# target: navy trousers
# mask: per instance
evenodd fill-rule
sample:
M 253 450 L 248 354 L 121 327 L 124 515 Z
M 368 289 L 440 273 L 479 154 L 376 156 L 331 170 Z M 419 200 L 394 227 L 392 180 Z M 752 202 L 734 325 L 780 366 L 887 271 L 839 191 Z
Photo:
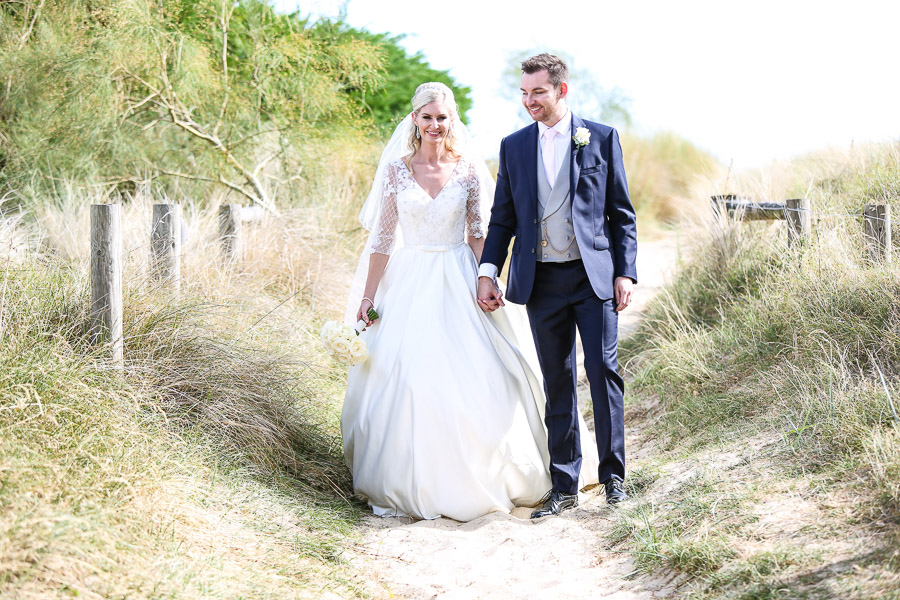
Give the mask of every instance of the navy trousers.
M 613 299 L 600 299 L 595 295 L 581 260 L 560 263 L 537 263 L 534 287 L 526 307 L 545 384 L 546 406 L 545 422 L 548 430 L 551 480 L 555 489 L 572 494 L 577 493 L 582 457 L 577 415 L 575 336 L 577 328 L 580 333 L 585 357 L 585 368 L 592 397 L 595 431 L 599 454 L 599 480 L 603 482 L 612 478 L 623 480 L 625 476 L 623 380 L 618 372 L 617 356 L 618 316 Z

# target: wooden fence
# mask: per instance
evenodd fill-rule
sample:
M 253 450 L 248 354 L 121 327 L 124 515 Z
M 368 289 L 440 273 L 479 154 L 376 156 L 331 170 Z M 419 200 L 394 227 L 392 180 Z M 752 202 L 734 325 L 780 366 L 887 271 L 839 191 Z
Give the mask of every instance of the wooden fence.
M 112 362 L 120 368 L 123 364 L 122 237 L 121 204 L 96 204 L 91 206 L 91 238 L 90 261 L 91 285 L 91 336 L 94 343 L 110 345 Z M 161 285 L 177 292 L 181 284 L 182 210 L 178 204 L 162 203 L 152 206 L 150 242 L 150 277 Z M 219 217 L 219 235 L 224 260 L 230 264 L 240 259 L 242 223 L 260 221 L 266 212 L 260 207 L 244 207 L 234 204 L 220 206 Z
M 711 196 L 711 203 L 715 215 L 720 218 L 726 215 L 741 220 L 786 220 L 789 245 L 794 246 L 801 243 L 812 235 L 812 219 L 813 213 L 809 199 L 789 199 L 782 203 L 772 202 L 752 202 L 748 197 L 733 195 Z M 871 260 L 877 262 L 890 263 L 892 259 L 891 220 L 890 205 L 872 204 L 866 205 L 862 214 L 864 238 L 867 252 Z
M 122 249 L 121 204 L 98 204 L 91 206 L 91 315 L 92 338 L 97 342 L 111 345 L 112 362 L 121 366 L 123 362 L 122 315 Z M 743 220 L 786 220 L 789 246 L 799 245 L 812 234 L 812 211 L 809 199 L 789 199 L 782 203 L 768 202 L 752 202 L 749 198 L 735 195 L 724 195 L 711 197 L 713 210 L 718 217 L 730 216 Z M 153 204 L 150 240 L 151 278 L 177 292 L 181 283 L 182 210 L 178 204 Z M 229 264 L 241 260 L 243 223 L 261 221 L 266 211 L 259 206 L 246 207 L 236 204 L 226 204 L 219 208 L 219 236 L 224 260 Z M 891 217 L 889 205 L 866 205 L 863 215 L 866 246 L 872 260 L 887 263 L 891 262 Z

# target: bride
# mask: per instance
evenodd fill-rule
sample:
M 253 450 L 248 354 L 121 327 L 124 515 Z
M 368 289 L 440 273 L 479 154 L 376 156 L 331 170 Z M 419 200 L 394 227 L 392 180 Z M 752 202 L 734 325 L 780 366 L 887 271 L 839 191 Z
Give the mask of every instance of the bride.
M 483 161 L 470 154 L 467 128 L 459 120 L 452 90 L 441 82 L 420 84 L 412 98 L 413 112 L 399 124 L 382 156 L 371 191 L 359 218 L 371 233 L 360 263 L 350 314 L 369 324 L 363 334 L 370 353 L 368 361 L 351 368 L 341 420 L 345 456 L 358 494 L 366 498 L 376 515 L 430 519 L 442 516 L 467 522 L 490 512 L 535 505 L 550 488 L 546 433 L 543 423 L 544 397 L 541 384 L 518 348 L 505 311 L 485 313 L 476 306 L 476 271 L 483 245 L 487 211 L 493 196 L 493 181 Z M 370 322 L 366 312 L 373 306 L 382 317 Z M 597 472 L 585 464 L 584 473 Z M 360 300 L 359 283 L 365 283 Z

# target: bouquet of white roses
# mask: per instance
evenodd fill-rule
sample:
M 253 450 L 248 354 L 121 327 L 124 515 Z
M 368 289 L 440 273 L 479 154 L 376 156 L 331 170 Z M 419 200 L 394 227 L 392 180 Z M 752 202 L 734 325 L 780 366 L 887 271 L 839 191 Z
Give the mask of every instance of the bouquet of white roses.
M 336 321 L 328 321 L 323 327 L 321 335 L 323 345 L 327 353 L 338 362 L 352 366 L 364 362 L 368 357 L 368 351 L 364 342 L 359 336 L 360 332 L 366 327 L 365 321 L 361 320 L 353 327 L 340 324 Z M 370 320 L 378 319 L 378 315 L 371 307 L 367 313 Z

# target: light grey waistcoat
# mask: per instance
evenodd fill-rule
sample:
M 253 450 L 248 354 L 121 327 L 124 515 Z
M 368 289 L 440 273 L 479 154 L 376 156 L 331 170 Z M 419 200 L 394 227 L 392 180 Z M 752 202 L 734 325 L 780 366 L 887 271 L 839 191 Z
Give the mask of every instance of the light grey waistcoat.
M 569 176 L 571 164 L 571 152 L 566 152 L 552 189 L 543 166 L 542 148 L 539 142 L 537 160 L 539 213 L 541 217 L 540 225 L 541 247 L 536 260 L 543 262 L 563 262 L 582 258 L 575 240 L 575 233 L 572 221 L 572 211 Z

